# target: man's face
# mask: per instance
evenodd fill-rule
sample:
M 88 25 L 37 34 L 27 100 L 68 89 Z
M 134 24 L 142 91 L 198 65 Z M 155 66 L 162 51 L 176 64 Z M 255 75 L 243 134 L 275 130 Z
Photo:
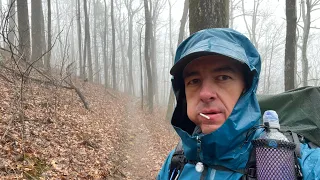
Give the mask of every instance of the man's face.
M 186 66 L 183 72 L 187 105 L 187 114 L 190 120 L 200 127 L 203 133 L 208 134 L 216 130 L 222 126 L 231 113 L 240 96 L 245 88 L 245 84 L 243 74 L 243 66 L 235 60 L 232 60 L 224 56 L 205 56 L 191 62 L 191 63 Z M 210 120 L 200 115 L 200 112 L 210 118 Z

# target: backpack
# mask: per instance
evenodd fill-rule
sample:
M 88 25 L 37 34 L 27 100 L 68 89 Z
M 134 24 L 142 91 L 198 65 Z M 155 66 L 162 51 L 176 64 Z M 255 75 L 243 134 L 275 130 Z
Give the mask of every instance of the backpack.
M 281 131 L 286 136 L 288 140 L 296 144 L 295 155 L 295 167 L 298 180 L 303 178 L 300 166 L 296 159 L 300 157 L 300 143 L 308 143 L 311 148 L 316 148 L 320 146 L 320 139 L 315 137 L 320 137 L 320 112 L 317 111 L 320 109 L 320 87 L 303 87 L 273 95 L 257 95 L 260 108 L 262 113 L 267 110 L 271 109 L 276 111 L 279 116 Z M 180 172 L 182 172 L 184 165 L 188 162 L 183 153 L 182 141 L 180 141 L 176 147 L 170 163 L 170 177 L 178 177 Z M 241 178 L 244 180 L 252 180 L 257 179 L 256 172 L 256 166 L 255 151 L 251 152 L 245 169 L 241 171 L 236 171 L 245 175 Z M 212 168 L 219 170 L 234 171 L 222 166 L 216 166 Z
M 271 109 L 276 111 L 278 113 L 281 127 L 281 130 L 286 131 L 291 131 L 303 136 L 309 142 L 317 146 L 320 146 L 320 108 L 320 87 L 304 87 L 295 89 L 278 94 L 274 95 L 257 95 L 260 107 L 262 113 L 267 110 Z

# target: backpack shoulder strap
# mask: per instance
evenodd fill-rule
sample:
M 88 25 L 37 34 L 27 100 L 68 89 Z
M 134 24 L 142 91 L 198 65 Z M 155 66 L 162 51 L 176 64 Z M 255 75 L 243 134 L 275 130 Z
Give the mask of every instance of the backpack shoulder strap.
M 245 172 L 244 176 L 242 176 L 242 180 L 255 180 L 257 179 L 256 164 L 256 153 L 254 149 L 252 149 L 251 153 L 250 151 L 249 159 L 246 165 Z
M 176 177 L 178 177 L 182 171 L 184 167 L 184 166 L 187 162 L 186 157 L 185 159 L 182 143 L 182 141 L 180 140 L 176 147 L 173 155 L 171 159 L 170 167 L 170 171 L 169 178 L 172 179 L 176 179 Z
M 296 143 L 294 144 L 296 145 L 294 154 L 295 158 L 294 157 L 295 161 L 295 165 L 296 173 L 298 179 L 303 179 L 303 175 L 302 172 L 301 167 L 298 161 L 298 158 L 301 158 L 301 155 L 300 142 L 303 141 L 303 137 L 299 138 L 298 134 L 294 132 L 290 131 L 289 130 L 289 135 L 288 133 L 284 133 L 289 141 Z
M 286 137 L 289 141 L 295 143 L 296 146 L 295 151 L 295 156 L 299 158 L 301 158 L 301 155 L 300 144 L 303 140 L 303 137 L 294 132 L 290 131 L 281 131 Z

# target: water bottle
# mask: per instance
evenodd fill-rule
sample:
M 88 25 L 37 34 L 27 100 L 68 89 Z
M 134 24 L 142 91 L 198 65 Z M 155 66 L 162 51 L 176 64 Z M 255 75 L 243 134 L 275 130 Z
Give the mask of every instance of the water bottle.
M 257 180 L 277 180 L 279 179 L 284 180 L 292 180 L 296 179 L 294 152 L 295 147 L 295 143 L 289 141 L 284 134 L 280 132 L 280 125 L 278 116 L 276 112 L 272 110 L 269 110 L 264 113 L 263 118 L 263 122 L 265 126 L 265 130 L 263 135 L 259 138 L 252 141 L 253 147 L 256 154 Z
M 260 138 L 267 139 L 271 139 L 280 140 L 284 141 L 289 142 L 289 141 L 284 134 L 280 132 L 280 125 L 278 115 L 274 110 L 267 110 L 263 115 L 263 124 L 267 126 L 268 126 L 266 130 L 267 132 Z

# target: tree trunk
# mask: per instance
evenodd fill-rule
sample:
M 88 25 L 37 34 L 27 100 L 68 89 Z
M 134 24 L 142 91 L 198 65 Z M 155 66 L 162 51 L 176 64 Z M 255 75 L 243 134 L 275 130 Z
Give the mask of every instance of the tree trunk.
M 133 37 L 132 38 L 133 30 L 133 18 L 134 14 L 130 13 L 130 15 L 128 12 L 129 16 L 128 14 L 129 22 L 128 26 L 129 31 L 129 35 L 128 39 L 129 38 L 127 54 L 129 62 L 129 86 L 130 92 L 133 96 L 135 94 L 133 80 L 132 66 L 133 56 L 132 47 L 133 49 L 132 45 L 132 41 Z
M 86 46 L 87 42 L 87 38 L 86 35 L 87 37 L 86 33 L 85 36 L 83 46 L 83 50 L 84 48 L 83 53 L 83 68 L 82 72 L 83 70 L 83 75 L 84 75 L 83 77 L 85 81 L 89 80 L 87 78 L 87 73 L 86 71 L 87 67 L 86 69 L 87 65 L 86 67 L 87 53 L 87 44 Z
M 113 89 L 117 90 L 116 77 L 115 60 L 115 33 L 114 16 L 114 4 L 113 0 L 111 0 L 111 17 L 112 33 L 112 73 L 113 81 L 112 86 L 113 84 Z
M 46 43 L 45 28 L 45 24 L 43 10 L 42 3 L 40 3 L 41 7 L 41 12 L 40 10 L 41 16 L 41 40 L 42 54 L 46 53 L 47 49 L 46 50 L 47 46 L 46 48 L 47 43 Z
M 95 82 L 100 83 L 100 72 L 99 67 L 100 67 L 99 63 L 98 54 L 97 37 L 97 17 L 98 19 L 97 10 L 97 4 L 98 4 L 96 0 L 94 2 L 94 32 L 93 37 L 94 35 L 93 39 L 94 43 L 94 50 L 95 62 L 95 66 L 94 70 L 95 74 L 94 79 Z
M 157 28 L 156 24 L 157 24 L 155 19 L 153 19 L 153 23 L 150 23 L 151 33 L 150 31 L 151 37 L 151 43 L 150 54 L 152 78 L 153 85 L 152 83 L 153 90 L 153 94 L 154 98 L 156 104 L 159 104 L 158 85 L 158 79 L 157 56 L 156 50 L 157 44 L 156 46 L 157 42 L 156 40 L 157 36 L 156 34 Z
M 16 6 L 16 0 L 10 0 L 10 3 L 8 4 L 9 16 L 9 21 L 8 38 L 8 43 L 10 43 L 6 46 L 14 46 L 15 48 L 15 22 Z M 1 16 L 3 12 L 2 11 L 2 5 L 1 8 Z
M 77 15 L 76 13 L 77 21 L 77 27 L 78 43 L 78 52 L 79 64 L 80 74 L 80 78 L 83 78 L 84 80 L 85 74 L 84 76 L 83 66 L 84 66 L 82 62 L 82 53 L 81 55 L 82 50 L 81 41 L 82 41 L 81 34 L 81 29 L 80 12 L 81 12 L 80 9 L 80 0 L 77 0 Z
M 107 41 L 108 37 L 107 32 L 108 22 L 107 11 L 108 13 L 107 4 L 106 0 L 104 0 L 104 22 L 103 39 L 103 54 L 104 70 L 104 83 L 105 87 L 108 87 L 108 57 L 107 53 L 108 53 Z
M 146 27 L 145 28 L 145 58 L 147 74 L 148 82 L 148 109 L 149 113 L 152 113 L 153 111 L 153 86 L 151 69 L 150 58 L 150 53 L 149 53 L 151 41 L 151 31 L 152 25 L 150 12 L 148 6 L 148 0 L 144 0 L 145 16 Z
M 306 0 L 305 2 L 306 6 L 306 13 L 305 11 L 305 7 L 304 3 L 300 4 L 302 5 L 302 14 L 304 26 L 303 29 L 302 50 L 302 80 L 303 86 L 307 86 L 308 84 L 308 72 L 309 68 L 308 65 L 307 52 L 308 40 L 310 28 L 311 20 L 311 4 L 310 0 Z
M 63 43 L 61 38 L 61 34 L 60 31 L 61 33 L 60 21 L 60 17 L 59 8 L 58 1 L 56 0 L 56 5 L 55 3 L 56 8 L 57 18 L 57 25 L 58 33 L 58 37 L 60 52 L 60 57 L 62 60 L 64 56 Z
M 45 65 L 45 69 L 46 67 L 47 71 L 50 71 L 51 69 L 50 61 L 51 57 L 51 45 L 52 47 L 51 41 L 51 37 L 52 39 L 51 34 L 51 0 L 47 0 L 47 7 L 48 11 L 47 14 L 48 18 L 47 27 L 47 44 L 48 42 L 47 49 L 49 50 L 46 56 Z
M 140 97 L 141 95 L 141 110 L 143 110 L 144 100 L 143 85 L 143 70 L 142 66 L 143 68 L 142 63 L 142 30 L 143 26 L 142 25 L 141 30 L 139 36 L 139 52 L 140 68 L 140 79 L 141 83 L 140 86 L 141 90 L 140 93 L 141 91 Z
M 165 80 L 163 83 L 163 87 L 161 87 L 162 91 L 161 92 L 161 104 L 168 104 L 169 97 L 171 88 L 171 84 L 166 82 L 167 81 L 166 80 L 170 79 L 170 74 L 168 77 L 168 72 L 167 68 L 173 64 L 170 62 L 167 65 L 167 60 L 169 59 L 171 62 L 172 57 L 171 57 L 170 53 L 167 53 L 167 51 L 167 50 L 170 51 L 170 50 L 172 46 L 172 37 L 169 37 L 169 36 L 170 32 L 168 34 L 168 29 L 166 29 L 164 36 L 163 57 L 163 66 L 162 71 L 160 74 L 162 75 L 162 79 Z M 171 12 L 171 8 L 169 8 L 169 31 L 173 31 L 172 30 L 172 19 L 170 18 L 172 13 Z M 168 50 L 167 43 L 167 39 L 169 38 L 169 48 Z M 158 85 L 161 86 L 161 85 L 162 84 Z M 167 55 L 168 54 L 168 58 L 167 56 Z M 169 0 L 168 2 L 170 2 Z
M 0 18 L 2 21 L 4 14 L 2 8 L 2 0 L 0 0 Z M 5 47 L 5 44 L 3 44 L 3 47 Z M 4 43 L 5 43 L 4 39 L 3 42 Z M 1 43 L 0 46 L 1 47 L 2 47 Z M 10 5 L 9 4 L 9 6 L 10 6 Z M 9 10 L 10 10 L 10 9 L 9 8 Z
M 92 64 L 91 47 L 90 31 L 89 20 L 87 8 L 87 0 L 84 0 L 84 7 L 85 23 L 85 30 L 86 44 L 85 44 L 87 52 L 88 69 L 88 80 L 91 82 L 93 82 L 93 73 Z
M 273 59 L 275 48 L 276 48 L 275 43 L 277 41 L 278 37 L 277 38 L 278 33 L 274 33 L 272 37 L 271 48 L 270 57 L 268 67 L 269 67 L 268 70 L 267 84 L 268 84 L 267 88 L 267 92 L 268 94 L 270 93 L 271 81 L 271 73 L 272 75 L 271 71 L 272 67 L 271 69 L 271 64 Z
M 30 32 L 29 21 L 28 8 L 28 4 L 26 0 L 17 0 L 18 21 L 19 40 L 19 54 L 23 56 L 22 60 L 29 61 L 30 59 Z
M 74 74 L 78 74 L 76 72 L 77 63 L 75 59 L 75 43 L 74 32 L 75 32 L 73 16 L 74 12 L 74 9 L 73 8 L 71 9 L 72 13 L 71 12 L 72 16 L 73 17 L 68 16 L 69 21 L 71 21 L 70 27 L 71 26 L 70 42 L 71 56 L 70 58 L 72 63 L 74 63 L 72 71 Z M 71 0 L 71 7 L 75 7 L 75 0 Z
M 296 23 L 297 19 L 296 10 L 296 1 L 288 0 L 286 0 L 286 15 L 287 23 L 286 34 L 285 55 L 285 68 L 284 72 L 285 82 L 285 91 L 289 90 L 294 89 L 295 76 L 294 72 L 296 61 L 296 28 L 297 24 Z
M 37 61 L 36 64 L 37 67 L 44 67 L 43 57 L 42 56 L 46 48 L 45 47 L 43 48 L 44 44 L 45 46 L 44 33 L 44 19 L 42 7 L 42 0 L 32 0 L 31 3 L 31 13 L 32 33 L 32 61 Z
M 266 94 L 267 92 L 267 79 L 270 75 L 269 76 L 267 75 L 268 61 L 269 58 L 268 57 L 269 53 L 265 53 L 265 56 L 263 57 L 261 57 L 261 59 L 265 59 L 264 62 L 261 63 L 264 63 L 264 72 L 263 70 L 264 75 L 263 78 L 264 76 L 263 81 L 263 94 Z M 265 42 L 265 47 L 268 47 L 269 43 L 270 44 L 268 40 L 269 40 L 269 38 L 265 38 L 266 44 Z M 261 77 L 260 80 L 261 82 Z M 270 66 L 269 68 L 271 68 Z
M 119 26 L 118 37 L 120 45 L 121 60 L 122 66 L 122 71 L 124 88 L 124 92 L 127 93 L 129 92 L 128 86 L 127 75 L 127 70 L 126 72 L 127 67 L 126 62 L 126 58 L 124 49 L 125 45 L 125 39 L 126 39 L 125 35 L 125 31 L 123 30 L 122 23 L 126 20 L 122 19 L 121 21 L 121 16 L 120 14 L 119 21 L 120 21 Z M 124 37 L 121 36 L 123 35 Z
M 191 0 L 190 3 L 189 9 L 190 13 L 189 18 L 189 26 L 190 34 L 191 34 L 200 30 L 204 29 L 209 28 L 228 27 L 229 19 L 229 0 Z
M 234 14 L 234 0 L 231 0 L 229 3 L 229 7 L 230 5 L 229 10 L 229 27 L 232 28 L 233 28 L 234 24 L 234 16 L 233 18 Z
M 132 7 L 133 0 L 129 0 L 124 2 L 128 12 L 128 46 L 127 55 L 129 63 L 129 80 L 128 78 L 129 84 L 129 90 L 130 94 L 134 95 L 135 93 L 134 85 L 133 80 L 133 59 L 133 47 L 132 43 L 133 39 L 133 19 L 135 14 L 141 9 L 140 6 L 133 10 Z
M 159 95 L 158 82 L 158 77 L 157 58 L 156 48 L 157 46 L 157 30 L 158 21 L 161 10 L 163 7 L 165 3 L 162 3 L 164 2 L 160 0 L 158 1 L 149 1 L 150 3 L 150 11 L 149 9 L 151 20 L 150 26 L 151 32 L 150 30 L 151 42 L 150 54 L 152 78 L 153 85 L 152 83 L 153 91 L 153 95 L 155 103 L 155 104 L 159 104 Z
M 180 21 L 181 25 L 180 23 L 178 43 L 178 45 L 182 42 L 184 35 L 185 31 L 185 27 L 188 15 L 189 1 L 190 0 L 185 0 L 184 5 L 184 7 L 182 17 Z M 174 109 L 174 101 L 175 103 L 174 93 L 172 87 L 170 89 L 170 93 L 169 98 L 167 111 L 166 115 L 166 119 L 169 120 L 170 120 Z M 169 37 L 170 35 L 170 42 L 171 40 L 171 29 L 170 27 L 170 32 Z M 174 60 L 172 56 L 172 65 L 174 62 Z M 170 49 L 171 53 L 173 54 L 173 51 L 174 50 Z M 171 15 L 170 17 L 170 25 L 171 23 Z M 170 46 L 170 47 L 171 48 L 171 45 Z M 171 44 L 171 41 L 170 43 Z

